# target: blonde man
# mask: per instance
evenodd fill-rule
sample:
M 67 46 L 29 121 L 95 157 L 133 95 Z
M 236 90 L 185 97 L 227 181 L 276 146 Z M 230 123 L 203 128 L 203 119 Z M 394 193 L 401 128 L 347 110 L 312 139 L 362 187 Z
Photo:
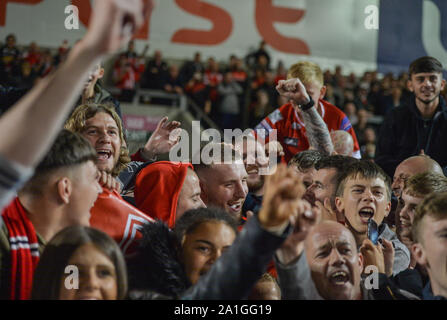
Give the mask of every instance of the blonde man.
M 295 64 L 288 70 L 288 80 L 278 84 L 277 90 L 291 101 L 277 109 L 268 116 L 255 127 L 256 136 L 265 137 L 265 143 L 269 142 L 270 136 L 273 130 L 277 129 L 277 141 L 282 145 L 285 154 L 283 158 L 283 162 L 289 162 L 293 156 L 299 152 L 306 150 L 323 140 L 317 135 L 325 135 L 324 130 L 319 130 L 313 126 L 318 126 L 318 120 L 323 120 L 330 132 L 334 130 L 343 130 L 350 133 L 354 141 L 354 149 L 353 156 L 360 159 L 360 154 L 358 142 L 354 131 L 350 122 L 346 115 L 338 108 L 326 101 L 322 100 L 326 92 L 326 87 L 324 86 L 323 75 L 319 66 L 313 63 L 304 61 Z M 317 112 L 313 114 L 309 114 L 309 110 L 315 108 Z M 317 143 L 312 143 L 313 139 Z M 316 116 L 321 119 L 315 119 Z M 326 150 L 330 153 L 329 149 Z

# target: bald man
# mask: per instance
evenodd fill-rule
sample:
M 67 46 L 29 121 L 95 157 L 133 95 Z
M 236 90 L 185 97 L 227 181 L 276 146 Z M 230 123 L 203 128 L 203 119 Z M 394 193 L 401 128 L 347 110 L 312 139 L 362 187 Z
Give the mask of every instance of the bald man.
M 328 300 L 369 300 L 398 298 L 403 299 L 419 299 L 408 292 L 398 288 L 388 280 L 387 275 L 379 274 L 378 290 L 367 289 L 361 277 L 363 266 L 363 256 L 357 249 L 356 242 L 351 232 L 344 226 L 339 223 L 325 220 L 310 230 L 305 239 L 296 241 L 296 247 L 303 247 L 303 251 L 293 259 L 298 251 L 291 250 L 284 246 L 277 250 L 275 260 L 283 299 Z M 288 242 L 289 248 L 292 243 Z M 392 294 L 387 290 L 391 290 Z
M 392 188 L 393 192 L 396 197 L 400 198 L 405 184 L 405 181 L 412 176 L 419 173 L 430 172 L 432 173 L 443 174 L 443 171 L 441 167 L 436 161 L 429 157 L 425 155 L 419 155 L 410 157 L 402 161 L 396 168 L 393 178 Z
M 392 189 L 394 197 L 392 202 L 397 203 L 397 205 L 393 205 L 391 211 L 386 220 L 386 221 L 390 226 L 395 225 L 397 234 L 400 234 L 400 224 L 399 213 L 402 207 L 401 198 L 405 183 L 409 178 L 417 174 L 427 172 L 443 175 L 443 169 L 437 162 L 428 156 L 424 155 L 419 155 L 415 156 L 412 156 L 402 161 L 396 168 L 393 178 Z
M 354 141 L 351 135 L 347 132 L 343 130 L 335 130 L 330 133 L 331 139 L 334 147 L 334 151 L 338 154 L 346 156 L 353 156 L 354 148 Z

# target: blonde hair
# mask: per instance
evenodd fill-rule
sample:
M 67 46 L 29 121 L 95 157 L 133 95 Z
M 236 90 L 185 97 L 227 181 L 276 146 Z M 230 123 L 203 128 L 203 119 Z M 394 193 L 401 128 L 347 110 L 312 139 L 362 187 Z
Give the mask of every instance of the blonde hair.
M 324 84 L 324 79 L 323 74 L 321 68 L 317 64 L 307 61 L 300 61 L 289 68 L 287 75 L 287 79 L 294 78 L 299 78 L 303 84 L 317 83 L 322 87 Z
M 115 165 L 111 173 L 113 176 L 117 176 L 122 169 L 124 169 L 131 160 L 130 159 L 128 150 L 125 146 L 125 142 L 123 128 L 121 120 L 117 113 L 115 111 L 113 107 L 107 105 L 99 104 L 84 104 L 79 106 L 75 109 L 70 117 L 66 122 L 64 128 L 72 132 L 78 133 L 82 134 L 85 129 L 87 120 L 95 116 L 98 112 L 103 112 L 110 115 L 115 121 L 119 131 L 120 141 L 121 142 L 120 155 L 118 161 Z

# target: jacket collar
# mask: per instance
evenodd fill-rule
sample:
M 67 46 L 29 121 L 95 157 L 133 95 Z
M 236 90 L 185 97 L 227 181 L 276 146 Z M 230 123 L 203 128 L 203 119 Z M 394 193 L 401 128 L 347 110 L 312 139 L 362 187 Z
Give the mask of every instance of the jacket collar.
M 447 120 L 447 107 L 446 102 L 442 96 L 440 94 L 439 99 L 437 110 L 436 112 L 441 112 L 445 120 Z M 420 119 L 422 120 L 422 117 L 420 112 L 416 105 L 416 99 L 417 98 L 413 97 L 409 106 L 411 111 Z M 432 118 L 435 119 L 435 117 Z

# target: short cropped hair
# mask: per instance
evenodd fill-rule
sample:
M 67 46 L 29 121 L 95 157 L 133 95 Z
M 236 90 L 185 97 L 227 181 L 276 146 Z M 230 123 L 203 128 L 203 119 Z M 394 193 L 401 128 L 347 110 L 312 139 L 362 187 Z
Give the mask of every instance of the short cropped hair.
M 289 160 L 288 166 L 296 166 L 297 169 L 302 172 L 306 170 L 311 168 L 315 168 L 316 164 L 322 159 L 324 155 L 319 151 L 315 150 L 305 150 L 294 155 L 290 161 Z
M 339 155 L 330 155 L 328 156 L 324 156 L 316 163 L 315 168 L 316 170 L 327 169 L 335 169 L 336 173 L 331 182 L 334 184 L 338 185 L 338 181 L 340 180 L 340 177 L 345 169 L 354 163 L 360 161 L 355 158 L 349 156 Z
M 417 243 L 422 243 L 423 241 L 422 236 L 421 238 L 423 221 L 426 216 L 428 216 L 436 220 L 442 220 L 447 219 L 447 192 L 443 192 L 441 193 L 432 193 L 425 197 L 423 201 L 416 207 L 414 219 L 412 226 L 412 236 L 413 240 Z
M 65 128 L 73 132 L 82 133 L 86 128 L 86 121 L 91 118 L 95 116 L 98 112 L 103 112 L 110 115 L 114 120 L 118 128 L 121 143 L 120 154 L 118 161 L 112 171 L 112 176 L 117 176 L 127 165 L 131 161 L 129 155 L 128 149 L 124 145 L 125 140 L 123 126 L 120 118 L 112 106 L 101 104 L 85 104 L 79 106 L 75 109 L 70 117 L 65 124 Z
M 88 161 L 93 161 L 95 164 L 97 160 L 97 155 L 96 151 L 87 140 L 78 134 L 63 129 L 59 134 L 49 151 L 38 165 L 32 178 L 24 186 L 21 191 L 29 194 L 40 195 L 42 191 L 42 187 L 47 181 L 50 174 L 62 168 L 70 168 L 84 163 Z
M 438 193 L 447 191 L 447 179 L 444 175 L 428 172 L 424 172 L 415 175 L 409 178 L 405 183 L 404 191 L 413 197 L 417 197 L 422 198 L 431 193 L 436 192 Z
M 46 246 L 40 259 L 34 275 L 33 285 L 31 298 L 34 300 L 55 300 L 59 299 L 61 286 L 65 271 L 70 259 L 78 248 L 88 244 L 92 244 L 100 251 L 111 260 L 115 268 L 117 280 L 118 299 L 125 299 L 127 292 L 127 277 L 126 264 L 122 253 L 118 245 L 110 236 L 99 230 L 84 226 L 71 226 L 62 230 L 55 235 Z
M 440 61 L 433 57 L 428 56 L 424 56 L 417 59 L 412 62 L 409 67 L 409 73 L 410 79 L 412 74 L 433 72 L 440 73 L 444 72 L 443 71 L 443 67 Z
M 348 179 L 352 178 L 361 177 L 367 179 L 373 179 L 378 178 L 384 181 L 386 189 L 387 200 L 391 200 L 391 180 L 389 176 L 376 164 L 370 161 L 364 160 L 357 160 L 357 162 L 353 163 L 344 169 L 342 173 L 338 178 L 337 184 L 336 195 L 337 197 L 341 197 L 343 195 L 346 183 Z
M 194 165 L 194 169 L 199 175 L 199 172 L 205 169 L 210 169 L 215 164 L 223 163 L 227 160 L 231 160 L 231 162 L 239 161 L 243 163 L 241 154 L 236 149 L 234 145 L 222 142 L 223 143 L 216 143 L 208 142 L 210 143 L 202 144 L 198 156 L 196 153 L 195 157 L 199 156 L 200 159 L 200 163 L 195 164 L 195 159 L 192 160 Z M 210 158 L 210 163 L 204 162 L 202 158 L 202 152 L 206 147 L 210 152 L 206 153 Z M 218 149 L 220 152 L 220 154 L 214 154 L 215 149 Z M 230 155 L 229 159 L 226 159 L 227 156 Z
M 322 87 L 324 84 L 324 80 L 323 73 L 321 69 L 317 64 L 307 61 L 301 61 L 291 66 L 288 71 L 287 77 L 288 79 L 295 78 L 299 78 L 304 85 L 316 82 Z

